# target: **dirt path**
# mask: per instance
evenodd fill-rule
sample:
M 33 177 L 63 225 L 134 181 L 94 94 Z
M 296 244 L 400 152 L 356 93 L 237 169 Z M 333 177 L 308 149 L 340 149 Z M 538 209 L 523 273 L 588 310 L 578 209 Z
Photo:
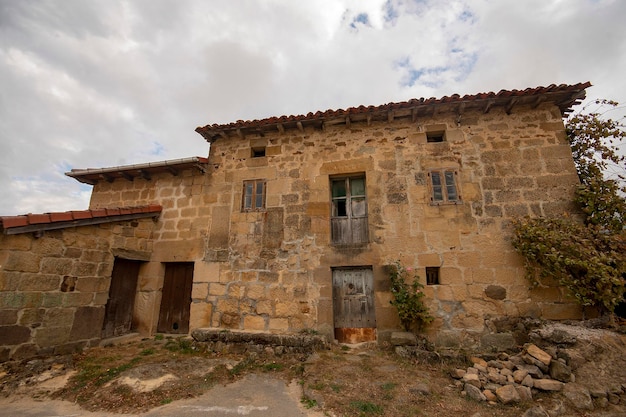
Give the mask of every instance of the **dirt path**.
M 262 416 L 417 416 L 446 417 L 451 416 L 518 417 L 535 404 L 560 410 L 556 415 L 611 416 L 626 410 L 626 394 L 621 400 L 625 404 L 611 404 L 581 413 L 561 394 L 536 393 L 532 403 L 518 403 L 511 405 L 474 401 L 461 394 L 462 386 L 449 376 L 453 369 L 467 366 L 465 354 L 434 362 L 406 359 L 394 354 L 392 350 L 371 345 L 359 346 L 334 345 L 329 349 L 309 355 L 297 354 L 274 355 L 269 353 L 219 354 L 203 350 L 203 345 L 184 339 L 148 339 L 110 347 L 90 349 L 79 355 L 18 363 L 8 363 L 0 365 L 0 416 L 85 416 L 92 417 L 109 416 L 114 413 L 120 416 L 228 416 L 239 415 Z M 626 336 L 608 332 L 579 331 L 577 348 L 570 349 L 571 360 L 579 362 L 577 382 L 591 381 L 602 386 L 626 384 Z

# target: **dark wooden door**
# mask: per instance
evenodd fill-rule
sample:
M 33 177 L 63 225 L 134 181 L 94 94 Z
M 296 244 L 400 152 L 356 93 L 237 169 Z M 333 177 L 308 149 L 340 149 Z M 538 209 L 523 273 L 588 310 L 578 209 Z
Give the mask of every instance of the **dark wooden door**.
M 115 337 L 129 333 L 132 329 L 132 319 L 140 264 L 142 262 L 116 258 L 114 262 L 109 293 L 109 298 L 105 310 L 105 316 L 103 324 L 102 338 Z
M 165 273 L 157 332 L 170 333 L 187 334 L 189 330 L 190 306 L 194 264 L 192 263 L 166 263 Z
M 353 343 L 375 339 L 376 320 L 375 316 L 373 290 L 373 274 L 371 268 L 352 268 L 348 269 L 333 269 L 333 301 L 335 336 L 341 342 L 348 342 Z

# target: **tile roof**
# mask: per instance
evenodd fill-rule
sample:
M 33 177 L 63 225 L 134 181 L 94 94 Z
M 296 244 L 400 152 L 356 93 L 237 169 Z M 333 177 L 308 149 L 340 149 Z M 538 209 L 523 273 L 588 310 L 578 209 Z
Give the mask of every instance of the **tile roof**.
M 168 172 L 175 176 L 184 169 L 196 168 L 204 172 L 205 167 L 208 163 L 208 158 L 195 156 L 197 157 L 192 157 L 130 165 L 101 168 L 73 169 L 64 175 L 74 178 L 80 182 L 93 185 L 99 181 L 104 180 L 111 182 L 116 179 L 121 178 L 131 181 L 136 177 L 140 177 L 149 180 L 153 174 L 164 172 Z
M 56 212 L 39 214 L 31 214 L 12 216 L 0 216 L 0 231 L 5 234 L 15 234 L 35 232 L 81 226 L 114 222 L 119 221 L 150 217 L 158 217 L 162 210 L 162 206 L 158 205 L 147 205 L 143 206 L 94 209 L 79 211 Z
M 461 96 L 457 94 L 440 98 L 418 99 L 375 106 L 361 106 L 344 109 L 320 111 L 304 115 L 272 117 L 258 120 L 241 121 L 225 124 L 214 124 L 194 129 L 210 143 L 219 138 L 228 138 L 231 134 L 242 138 L 247 134 L 262 134 L 268 131 L 277 131 L 282 132 L 287 129 L 296 128 L 302 131 L 306 127 L 323 128 L 328 125 L 365 121 L 369 123 L 373 120 L 390 120 L 401 117 L 412 117 L 414 121 L 418 117 L 432 115 L 436 109 L 438 112 L 451 111 L 459 115 L 470 109 L 477 109 L 486 113 L 495 107 L 504 107 L 507 113 L 511 112 L 515 106 L 524 105 L 536 106 L 544 102 L 551 102 L 558 106 L 563 115 L 572 111 L 571 106 L 579 103 L 585 96 L 585 89 L 592 85 L 588 82 L 571 85 L 563 84 L 517 90 L 502 90 L 497 93 L 492 92 Z

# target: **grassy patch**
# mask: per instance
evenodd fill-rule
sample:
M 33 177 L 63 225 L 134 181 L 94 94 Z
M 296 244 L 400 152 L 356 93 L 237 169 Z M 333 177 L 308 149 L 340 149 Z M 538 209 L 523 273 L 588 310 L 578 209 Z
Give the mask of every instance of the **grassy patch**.
M 355 410 L 359 412 L 359 416 L 375 415 L 382 414 L 383 410 L 383 407 L 373 403 L 366 401 L 357 400 L 350 403 L 350 407 Z
M 388 382 L 383 384 L 382 383 L 381 387 L 383 390 L 388 391 L 393 390 L 397 385 L 397 384 L 392 382 Z
M 195 352 L 193 344 L 191 340 L 184 338 L 177 338 L 175 339 L 169 339 L 166 343 L 164 347 L 168 350 L 172 352 L 176 352 L 186 354 L 190 354 Z
M 305 408 L 309 409 L 314 407 L 317 406 L 317 401 L 314 399 L 313 399 L 306 397 L 302 397 L 301 399 L 301 403 L 303 404 Z
M 273 363 L 270 363 L 262 365 L 262 369 L 265 371 L 279 371 L 283 369 L 284 365 L 280 363 L 276 363 L 272 362 Z
M 91 382 L 96 386 L 101 386 L 114 379 L 121 373 L 131 368 L 139 362 L 142 358 L 136 357 L 128 362 L 115 367 L 105 368 L 101 362 L 106 362 L 106 358 L 97 358 L 85 361 L 81 364 L 80 369 L 76 377 L 77 385 L 78 388 L 84 387 Z
M 329 385 L 332 391 L 336 393 L 340 392 L 342 388 L 342 386 L 338 384 L 332 383 Z

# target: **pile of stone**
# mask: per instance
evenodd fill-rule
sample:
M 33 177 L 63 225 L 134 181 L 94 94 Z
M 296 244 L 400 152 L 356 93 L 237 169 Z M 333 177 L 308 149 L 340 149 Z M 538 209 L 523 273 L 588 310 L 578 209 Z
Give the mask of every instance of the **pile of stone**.
M 472 366 L 465 369 L 456 369 L 451 372 L 452 377 L 459 380 L 459 385 L 463 387 L 464 393 L 471 398 L 482 401 L 500 402 L 506 404 L 532 400 L 532 389 L 544 391 L 562 391 L 565 382 L 571 382 L 572 376 L 571 369 L 561 360 L 552 360 L 552 356 L 531 343 L 525 347 L 524 351 L 517 355 L 511 356 L 505 353 L 500 353 L 496 359 L 487 361 L 478 357 L 471 357 Z
M 626 387 L 619 384 L 606 390 L 589 390 L 582 385 L 575 382 L 575 376 L 563 358 L 556 358 L 533 344 L 527 344 L 521 352 L 515 355 L 509 355 L 505 353 L 499 353 L 496 358 L 488 361 L 479 357 L 471 357 L 472 366 L 465 369 L 454 369 L 450 375 L 457 380 L 456 384 L 461 387 L 464 394 L 473 399 L 495 403 L 510 404 L 521 402 L 529 402 L 533 400 L 533 395 L 542 392 L 561 392 L 577 409 L 592 410 L 596 407 L 601 408 L 607 407 L 609 403 L 618 404 L 626 393 Z

